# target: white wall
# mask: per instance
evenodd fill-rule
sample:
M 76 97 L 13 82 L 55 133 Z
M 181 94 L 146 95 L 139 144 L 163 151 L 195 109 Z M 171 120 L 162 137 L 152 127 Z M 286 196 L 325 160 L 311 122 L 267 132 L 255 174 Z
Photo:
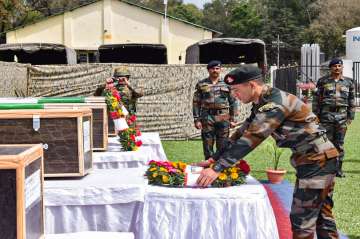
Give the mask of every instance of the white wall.
M 185 52 L 187 47 L 201 40 L 212 38 L 212 32 L 174 19 L 167 18 L 167 30 L 165 29 L 164 16 L 154 12 L 116 0 L 104 0 L 81 7 L 58 16 L 50 17 L 38 23 L 23 27 L 7 33 L 7 43 L 54 43 L 63 44 L 71 48 L 96 50 L 100 45 L 105 44 L 141 43 L 160 44 L 167 45 L 168 59 L 169 64 L 185 63 Z M 181 54 L 182 60 L 178 61 Z

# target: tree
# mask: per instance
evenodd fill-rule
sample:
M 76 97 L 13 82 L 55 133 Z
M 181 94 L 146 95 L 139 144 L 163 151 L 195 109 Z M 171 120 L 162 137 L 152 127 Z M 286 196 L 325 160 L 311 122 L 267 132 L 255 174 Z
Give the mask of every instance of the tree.
M 325 52 L 328 58 L 344 54 L 345 50 L 345 40 L 343 36 L 346 30 L 360 25 L 360 0 L 337 1 L 335 0 L 318 0 L 316 3 L 316 8 L 321 9 L 317 17 L 303 33 L 303 39 L 309 43 L 319 43 L 323 52 Z
M 25 8 L 21 1 L 15 0 L 3 0 L 1 1 L 0 2 L 0 32 L 6 31 L 7 30 L 15 26 L 16 23 L 24 12 Z
M 172 16 L 197 24 L 201 24 L 203 17 L 203 13 L 193 4 L 179 4 L 169 9 L 168 13 Z
M 261 37 L 261 34 L 263 30 L 263 20 L 261 16 L 257 12 L 254 6 L 247 2 L 241 2 L 232 10 L 230 18 L 231 36 L 235 37 L 246 38 L 257 38 Z
M 302 33 L 310 24 L 316 16 L 315 13 L 316 8 L 312 7 L 316 0 L 250 0 L 249 2 L 256 9 L 257 13 L 262 19 L 262 31 L 259 35 L 259 37 L 266 42 L 269 62 L 271 64 L 276 63 L 277 49 L 276 44 L 272 44 L 277 41 L 278 34 L 282 45 L 281 51 L 283 54 L 281 58 L 286 60 L 281 63 L 287 64 L 299 60 L 300 52 L 300 48 L 303 42 Z
M 238 0 L 213 0 L 213 1 L 204 5 L 203 13 L 204 15 L 203 19 L 202 24 L 203 25 L 208 27 L 219 31 L 223 33 L 223 35 L 221 36 L 227 37 L 232 36 L 232 27 L 230 22 L 232 11 L 240 1 Z

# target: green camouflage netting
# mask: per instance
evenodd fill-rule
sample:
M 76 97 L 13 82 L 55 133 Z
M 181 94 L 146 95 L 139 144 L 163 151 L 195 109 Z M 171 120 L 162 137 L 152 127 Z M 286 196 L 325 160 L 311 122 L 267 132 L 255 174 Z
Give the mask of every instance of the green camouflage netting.
M 138 100 L 137 110 L 138 122 L 141 126 L 142 132 L 159 132 L 162 139 L 188 139 L 198 137 L 201 133 L 194 128 L 192 114 L 192 100 L 196 82 L 208 76 L 206 66 L 202 65 L 148 65 L 132 64 L 128 65 L 120 64 L 90 64 L 54 66 L 35 66 L 7 63 L 0 65 L 0 74 L 5 74 L 5 78 L 2 76 L 2 83 L 8 82 L 10 89 L 16 89 L 26 93 L 27 96 L 37 97 L 42 96 L 91 96 L 98 86 L 102 85 L 106 78 L 110 77 L 114 68 L 122 65 L 127 66 L 131 74 L 130 83 L 136 87 L 143 87 L 145 96 Z M 246 116 L 249 112 L 250 106 L 241 105 L 241 114 L 237 117 L 239 122 L 243 121 Z M 12 80 L 18 77 L 22 79 L 18 81 L 25 84 L 13 84 Z M 17 72 L 21 70 L 19 76 L 13 73 L 10 67 Z M 223 75 L 231 69 L 230 67 L 225 67 Z M 5 96 L 12 96 L 5 91 L 0 95 Z M 26 67 L 28 70 L 28 75 L 22 73 L 22 71 L 26 72 Z M 7 78 L 6 74 L 11 74 Z

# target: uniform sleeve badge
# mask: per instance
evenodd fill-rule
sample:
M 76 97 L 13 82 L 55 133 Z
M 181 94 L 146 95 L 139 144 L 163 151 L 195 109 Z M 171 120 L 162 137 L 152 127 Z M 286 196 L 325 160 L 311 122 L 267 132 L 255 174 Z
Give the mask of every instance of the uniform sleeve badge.
M 260 112 L 268 111 L 274 109 L 276 106 L 276 104 L 272 102 L 268 103 L 260 107 L 258 110 Z

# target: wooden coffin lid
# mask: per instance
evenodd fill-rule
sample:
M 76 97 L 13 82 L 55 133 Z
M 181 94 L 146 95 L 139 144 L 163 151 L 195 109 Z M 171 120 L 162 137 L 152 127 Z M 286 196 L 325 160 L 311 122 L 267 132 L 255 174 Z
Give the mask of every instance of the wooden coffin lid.
M 86 97 L 85 100 L 86 103 L 105 103 L 105 97 L 97 97 L 93 96 L 95 97 Z
M 33 161 L 43 156 L 43 148 L 41 144 L 14 144 L 8 145 L 4 144 L 0 144 L 0 168 L 17 168 L 17 167 L 30 164 Z
M 108 106 L 104 103 L 99 103 L 93 102 L 95 103 L 58 103 L 44 104 L 44 108 L 47 109 L 60 109 L 58 108 L 64 109 L 69 108 L 67 109 L 85 108 L 92 108 L 90 109 L 97 108 L 105 108 Z
M 41 118 L 70 118 L 74 117 L 91 116 L 92 112 L 90 108 L 72 109 L 67 108 L 65 109 L 30 109 L 8 110 L 0 110 L 0 119 L 5 119 L 26 118 L 31 118 L 35 115 L 37 115 Z

